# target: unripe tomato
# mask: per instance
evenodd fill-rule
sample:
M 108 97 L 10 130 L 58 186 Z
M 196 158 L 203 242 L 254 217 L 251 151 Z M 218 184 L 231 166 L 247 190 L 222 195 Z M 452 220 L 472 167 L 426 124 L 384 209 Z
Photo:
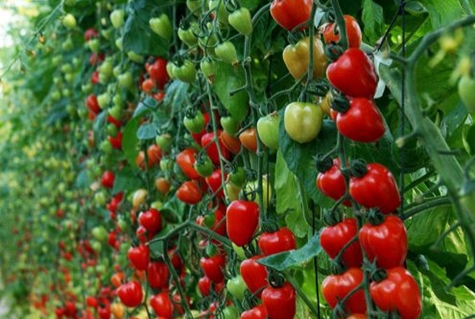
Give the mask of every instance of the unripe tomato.
M 306 143 L 311 141 L 317 137 L 321 129 L 323 121 L 323 112 L 320 106 L 314 104 L 301 102 L 292 102 L 286 106 L 284 114 L 284 126 L 287 133 L 291 139 L 299 143 Z

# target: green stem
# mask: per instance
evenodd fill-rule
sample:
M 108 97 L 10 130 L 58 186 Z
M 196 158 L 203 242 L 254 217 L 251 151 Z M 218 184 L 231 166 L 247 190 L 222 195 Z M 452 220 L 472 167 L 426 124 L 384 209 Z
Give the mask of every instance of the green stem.
M 405 220 L 419 213 L 427 210 L 433 208 L 441 206 L 446 206 L 451 205 L 452 201 L 451 201 L 450 197 L 446 196 L 447 197 L 439 197 L 427 200 L 421 204 L 408 208 L 402 216 L 401 214 L 401 219 Z
M 318 312 L 318 310 L 316 306 L 315 307 L 315 302 L 311 301 L 307 296 L 301 289 L 299 284 L 296 281 L 293 276 L 290 275 L 285 273 L 284 275 L 286 280 L 293 286 L 299 296 L 304 302 L 308 307 L 311 312 L 312 312 L 314 316 L 317 316 Z
M 338 44 L 345 50 L 348 48 L 348 41 L 346 29 L 346 24 L 344 18 L 343 13 L 338 0 L 331 0 L 331 3 L 335 13 L 336 21 L 336 22 L 338 26 L 340 37 Z

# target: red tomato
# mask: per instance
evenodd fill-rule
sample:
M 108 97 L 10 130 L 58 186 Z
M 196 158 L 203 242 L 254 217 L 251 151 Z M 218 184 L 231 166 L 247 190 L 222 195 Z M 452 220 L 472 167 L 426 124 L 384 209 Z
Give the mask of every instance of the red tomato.
M 261 296 L 263 304 L 265 307 L 269 318 L 276 319 L 294 319 L 296 312 L 296 294 L 295 290 L 291 284 L 286 282 L 280 287 L 275 288 L 270 286 L 264 289 Z
M 155 234 L 159 232 L 162 228 L 162 222 L 161 215 L 159 211 L 153 208 L 152 208 L 148 210 L 140 213 L 138 218 L 140 225 L 142 225 L 147 231 Z
M 298 26 L 305 23 L 310 19 L 312 6 L 313 1 L 309 0 L 273 0 L 271 4 L 270 11 L 271 15 L 276 22 L 278 24 L 287 30 L 291 31 Z
M 261 252 L 265 256 L 267 256 L 282 252 L 296 249 L 296 240 L 294 235 L 292 231 L 286 227 L 284 227 L 274 232 L 265 232 L 261 234 L 258 240 L 258 246 Z
M 206 277 L 210 278 L 213 282 L 218 283 L 222 282 L 224 279 L 223 269 L 226 263 L 226 259 L 224 255 L 217 254 L 211 257 L 202 257 L 200 260 L 200 266 L 204 273 Z
M 136 247 L 130 247 L 128 251 L 128 258 L 129 260 L 137 270 L 146 270 L 149 262 L 150 256 L 150 254 L 149 247 L 143 244 L 140 245 Z
M 355 176 L 350 178 L 349 187 L 349 192 L 353 199 L 361 205 L 367 208 L 377 208 L 384 214 L 393 213 L 400 205 L 401 199 L 394 176 L 392 174 L 386 167 L 378 163 L 371 163 L 366 165 L 366 172 L 359 177 Z
M 263 289 L 268 286 L 267 277 L 268 273 L 266 267 L 258 263 L 256 260 L 262 258 L 262 255 L 257 255 L 247 259 L 243 260 L 240 265 L 240 272 L 243 279 L 250 292 L 253 294 L 257 293 L 257 295 L 260 299 Z
M 350 100 L 350 104 L 348 109 L 345 113 L 338 112 L 335 120 L 338 131 L 344 136 L 354 141 L 368 143 L 377 141 L 384 135 L 385 131 L 384 120 L 379 110 L 372 100 L 365 98 L 354 98 Z
M 162 157 L 162 152 L 160 146 L 157 145 L 157 144 L 153 144 L 149 146 L 147 150 L 148 166 L 150 168 L 159 163 Z
M 150 298 L 150 306 L 152 307 L 156 314 L 158 316 L 170 319 L 173 318 L 173 313 L 174 307 L 171 299 L 167 291 L 166 291 L 158 293 Z
M 112 311 L 111 313 L 111 308 L 109 303 L 106 303 L 106 304 L 99 306 L 97 310 L 98 314 L 100 319 L 110 319 L 111 317 Z
M 417 319 L 421 314 L 422 306 L 421 297 L 417 283 L 413 276 L 407 270 L 402 267 L 396 267 L 386 271 L 386 278 L 380 282 L 375 281 L 370 284 L 370 292 L 371 298 L 379 309 L 385 312 L 390 312 L 397 311 L 401 317 L 401 319 Z
M 329 305 L 331 309 L 334 309 L 339 302 L 341 300 L 358 286 L 363 280 L 364 275 L 362 270 L 358 268 L 351 268 L 341 275 L 331 275 L 325 278 L 321 286 L 323 297 Z M 363 289 L 360 289 L 354 293 L 345 301 L 344 308 L 345 312 L 350 313 L 366 313 L 366 306 L 365 297 Z
M 87 43 L 90 39 L 98 37 L 98 32 L 97 30 L 93 28 L 90 28 L 86 30 L 84 34 L 85 40 Z
M 347 243 L 357 237 L 358 228 L 356 218 L 347 218 L 335 225 L 323 228 L 320 235 L 320 243 L 322 248 L 332 259 L 336 257 Z M 349 268 L 354 267 L 360 267 L 363 260 L 361 248 L 357 240 L 348 246 L 341 256 L 341 261 L 344 266 Z
M 238 246 L 243 246 L 249 243 L 253 236 L 258 226 L 259 220 L 259 207 L 257 203 L 250 201 L 236 200 L 231 202 L 227 209 L 226 216 L 226 227 L 228 236 L 231 241 Z
M 201 146 L 205 149 L 209 157 L 215 165 L 219 165 L 220 163 L 218 148 L 217 144 L 214 140 L 216 135 L 212 132 L 204 134 L 201 139 Z M 231 156 L 231 154 L 227 148 L 225 148 L 219 136 L 221 135 L 221 130 L 217 130 L 220 151 L 224 159 L 229 160 Z
M 115 179 L 115 176 L 113 172 L 109 171 L 105 171 L 102 176 L 101 179 L 101 184 L 102 186 L 110 189 L 113 187 Z
M 362 35 L 360 27 L 358 23 L 355 18 L 349 15 L 344 15 L 347 36 L 349 48 L 359 48 L 361 44 L 362 39 Z M 335 21 L 334 23 L 330 23 L 326 25 L 323 31 L 323 37 L 326 44 L 334 43 L 338 43 L 340 37 L 337 25 Z
M 117 293 L 121 301 L 125 306 L 129 307 L 134 308 L 138 306 L 142 303 L 143 295 L 142 287 L 139 281 L 131 281 L 121 285 L 117 290 Z
M 224 191 L 222 185 L 222 180 L 226 180 L 226 175 L 223 177 L 222 173 L 220 168 L 218 168 L 209 176 L 205 178 L 206 183 L 208 187 L 212 194 L 213 194 L 218 198 L 223 198 L 224 196 Z
M 156 58 L 153 64 L 152 64 L 147 67 L 147 71 L 150 77 L 151 78 L 156 81 L 157 87 L 161 90 L 163 89 L 170 78 L 169 77 L 167 70 L 166 71 L 167 60 L 166 60 L 162 58 Z
M 195 181 L 186 181 L 179 187 L 176 193 L 177 198 L 181 201 L 187 204 L 191 205 L 199 203 L 202 197 L 202 193 L 200 188 Z
M 150 287 L 154 289 L 164 289 L 168 288 L 169 284 L 170 273 L 166 263 L 159 261 L 152 261 L 148 263 L 147 272 L 147 277 Z
M 210 278 L 206 276 L 202 276 L 198 281 L 198 283 L 197 285 L 201 295 L 204 297 L 206 297 L 210 295 L 211 290 L 211 286 L 212 282 Z
M 197 152 L 194 149 L 190 148 L 186 148 L 186 149 L 179 153 L 176 157 L 176 162 L 181 169 L 185 175 L 187 177 L 191 179 L 196 179 L 200 177 L 198 173 L 194 168 L 194 164 L 196 160 L 195 156 L 196 156 Z
M 340 170 L 340 160 L 337 158 L 333 159 L 333 164 L 330 169 L 324 172 L 321 172 L 318 174 L 316 183 L 319 190 L 325 195 L 337 201 L 345 195 L 346 191 L 346 186 L 345 179 L 343 175 Z M 351 206 L 351 201 L 347 200 L 342 203 L 346 206 Z
M 89 110 L 95 114 L 97 114 L 101 112 L 102 111 L 100 107 L 99 106 L 96 95 L 92 94 L 90 94 L 86 99 L 86 105 Z
M 267 317 L 267 312 L 265 307 L 263 306 L 265 305 L 257 305 L 251 309 L 243 312 L 240 317 L 240 319 L 266 319 Z
M 241 150 L 241 143 L 239 139 L 229 134 L 225 131 L 222 131 L 222 132 L 219 137 L 220 141 L 227 150 L 234 154 L 238 154 Z
M 122 132 L 118 132 L 118 133 L 115 137 L 109 136 L 108 135 L 108 139 L 113 148 L 119 150 L 122 148 L 122 137 L 123 133 Z
M 361 97 L 372 98 L 375 94 L 377 83 L 377 76 L 371 61 L 361 49 L 351 48 L 343 53 L 338 59 L 329 65 L 326 71 L 327 77 L 330 82 L 333 86 L 344 94 L 350 97 Z
M 381 224 L 374 225 L 367 223 L 360 229 L 359 236 L 360 243 L 368 258 L 371 262 L 375 260 L 377 267 L 387 269 L 403 266 L 407 255 L 407 235 L 405 226 L 402 220 L 396 216 L 387 216 Z

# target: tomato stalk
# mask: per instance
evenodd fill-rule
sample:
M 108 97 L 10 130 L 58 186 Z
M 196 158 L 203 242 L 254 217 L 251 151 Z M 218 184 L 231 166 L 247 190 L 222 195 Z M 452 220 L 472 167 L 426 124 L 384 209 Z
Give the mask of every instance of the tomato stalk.
M 307 71 L 307 78 L 304 85 L 304 89 L 301 92 L 299 96 L 298 101 L 304 101 L 304 97 L 308 90 L 308 87 L 310 82 L 313 78 L 314 62 L 314 54 L 315 46 L 314 48 L 315 36 L 315 29 L 313 26 L 316 12 L 317 8 L 315 2 L 313 2 L 310 16 L 309 23 L 311 26 L 309 29 L 309 63 Z
M 316 316 L 318 315 L 319 311 L 315 305 L 315 302 L 310 300 L 306 294 L 301 288 L 300 286 L 292 275 L 287 273 L 284 273 L 285 280 L 289 282 L 292 285 L 299 296 L 304 302 L 315 317 Z
M 331 0 L 331 2 L 335 15 L 336 22 L 338 26 L 340 37 L 340 41 L 339 39 L 338 43 L 345 51 L 348 47 L 348 40 L 346 28 L 346 25 L 343 13 L 339 3 L 339 0 Z

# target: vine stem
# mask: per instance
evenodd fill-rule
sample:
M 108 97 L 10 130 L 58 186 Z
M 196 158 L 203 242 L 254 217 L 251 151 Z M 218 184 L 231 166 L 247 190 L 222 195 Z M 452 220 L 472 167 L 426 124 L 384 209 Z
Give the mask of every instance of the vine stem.
M 312 313 L 316 316 L 317 316 L 319 312 L 314 302 L 311 301 L 307 296 L 301 289 L 299 284 L 296 281 L 291 275 L 285 273 L 284 275 L 286 280 L 293 286 L 297 293 L 302 299 L 304 302 L 309 308 Z
M 346 28 L 346 25 L 341 7 L 340 8 L 339 0 L 331 0 L 331 3 L 335 13 L 336 18 L 336 22 L 338 26 L 340 37 L 340 41 L 339 39 L 338 43 L 345 51 L 348 47 L 348 40 Z

